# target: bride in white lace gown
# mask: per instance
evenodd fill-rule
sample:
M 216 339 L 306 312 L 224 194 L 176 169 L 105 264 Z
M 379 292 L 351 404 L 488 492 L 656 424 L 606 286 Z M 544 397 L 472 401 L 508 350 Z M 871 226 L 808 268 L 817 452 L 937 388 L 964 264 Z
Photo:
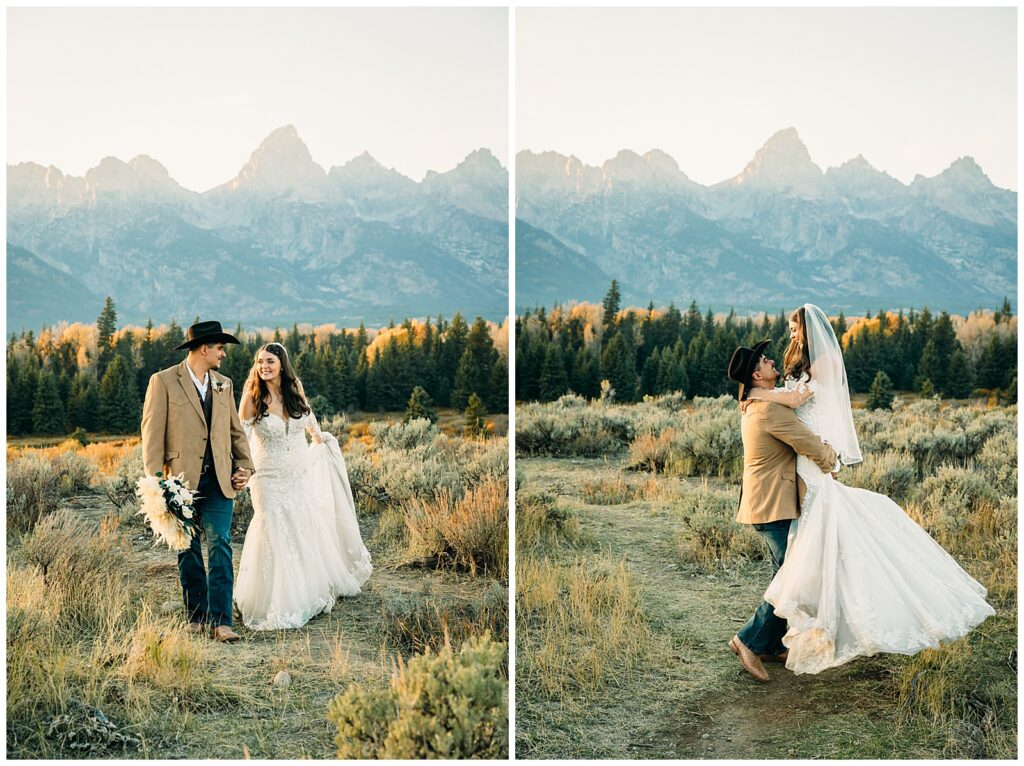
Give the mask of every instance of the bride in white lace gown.
M 299 628 L 316 615 L 331 610 L 337 597 L 357 595 L 372 571 L 370 555 L 362 542 L 344 462 L 336 437 L 320 430 L 282 345 L 271 342 L 259 350 L 242 397 L 240 415 L 256 469 L 250 482 L 254 514 L 246 533 L 233 595 L 245 625 L 252 630 Z M 312 436 L 312 443 L 307 445 L 306 432 Z
M 800 455 L 796 470 L 808 489 L 797 521 L 792 524 L 784 562 L 763 597 L 789 625 L 783 642 L 788 649 L 786 667 L 796 673 L 816 673 L 858 657 L 882 653 L 912 654 L 962 637 L 995 612 L 984 599 L 987 590 L 964 571 L 950 555 L 886 495 L 844 485 Z M 808 303 L 791 317 L 791 348 L 797 357 L 806 350 L 796 376 L 787 376 L 785 388 L 774 392 L 756 389 L 749 395 L 796 407 L 796 416 L 834 449 L 846 466 L 862 460 L 854 427 L 842 351 L 825 313 Z M 792 354 L 787 350 L 787 369 Z M 814 395 L 806 400 L 808 388 Z

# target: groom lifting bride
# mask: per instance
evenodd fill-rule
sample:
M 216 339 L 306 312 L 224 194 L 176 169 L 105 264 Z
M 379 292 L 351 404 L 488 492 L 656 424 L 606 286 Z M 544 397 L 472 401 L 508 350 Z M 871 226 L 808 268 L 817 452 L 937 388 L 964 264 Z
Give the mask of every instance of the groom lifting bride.
M 804 482 L 797 475 L 797 454 L 802 454 L 814 461 L 824 471 L 832 471 L 837 464 L 837 454 L 798 419 L 793 408 L 765 400 L 747 399 L 752 389 L 774 390 L 779 376 L 774 362 L 762 353 L 771 341 L 763 340 L 753 348 L 738 347 L 729 363 L 728 376 L 740 384 L 739 401 L 751 401 L 742 414 L 741 431 L 744 454 L 744 466 L 737 522 L 752 525 L 768 544 L 774 576 L 784 562 L 791 523 L 797 518 L 806 489 Z M 786 621 L 776 616 L 772 605 L 763 601 L 755 613 L 728 644 L 749 673 L 760 682 L 770 680 L 761 660 L 786 662 L 787 653 L 782 641 L 787 629 Z
M 987 592 L 888 496 L 843 484 L 835 479 L 840 466 L 861 462 L 841 344 L 822 309 L 807 303 L 790 315 L 790 341 L 784 356 L 784 386 L 776 388 L 779 373 L 764 353 L 769 341 L 734 351 L 726 374 L 739 384 L 744 467 L 737 522 L 752 525 L 768 543 L 774 576 L 756 613 L 728 644 L 748 672 L 759 681 L 769 681 L 762 660 L 782 661 L 793 673 L 817 673 L 859 657 L 883 652 L 910 655 L 960 638 L 994 612 L 984 599 Z

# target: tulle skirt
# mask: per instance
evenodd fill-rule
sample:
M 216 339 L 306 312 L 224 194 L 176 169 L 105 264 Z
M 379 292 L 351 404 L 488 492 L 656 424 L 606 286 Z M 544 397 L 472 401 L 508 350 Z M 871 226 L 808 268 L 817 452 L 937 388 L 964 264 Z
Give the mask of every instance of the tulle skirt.
M 783 642 L 789 651 L 786 667 L 796 673 L 814 673 L 843 664 L 855 657 L 882 653 L 913 654 L 962 637 L 995 612 L 985 600 L 986 590 L 889 497 L 842 484 L 800 459 L 808 490 L 800 517 L 792 527 L 784 562 L 763 597 L 789 625 Z

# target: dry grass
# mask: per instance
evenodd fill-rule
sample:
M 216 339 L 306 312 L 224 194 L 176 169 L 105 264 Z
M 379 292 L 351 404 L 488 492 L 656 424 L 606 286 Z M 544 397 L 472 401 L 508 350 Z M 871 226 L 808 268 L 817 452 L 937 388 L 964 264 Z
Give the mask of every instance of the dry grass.
M 575 704 L 608 687 L 626 688 L 634 674 L 650 661 L 655 641 L 635 578 L 625 566 L 605 559 L 561 563 L 551 558 L 517 557 L 517 686 L 554 697 L 566 704 Z
M 755 607 L 768 580 L 763 543 L 748 529 L 734 523 L 737 502 L 732 439 L 712 433 L 715 420 L 728 425 L 726 414 L 706 405 L 705 428 L 687 422 L 688 412 L 666 427 L 637 430 L 628 456 L 612 461 L 521 458 L 519 466 L 531 494 L 517 493 L 517 590 L 518 752 L 530 757 L 1016 758 L 1017 536 L 1016 407 L 998 409 L 922 401 L 899 407 L 895 413 L 855 412 L 866 461 L 842 473 L 842 482 L 890 495 L 984 586 L 997 613 L 959 642 L 909 658 L 891 655 L 860 659 L 817 676 L 795 676 L 773 668 L 773 683 L 762 693 L 749 688 L 723 643 Z M 588 652 L 625 647 L 624 652 L 661 658 L 666 641 L 697 661 L 648 661 L 647 672 L 633 676 L 628 693 L 601 680 L 604 661 L 582 662 Z M 632 598 L 634 635 L 619 636 L 608 610 L 614 599 L 625 613 Z M 685 464 L 675 456 L 681 430 L 690 432 L 692 457 L 710 462 Z M 613 576 L 615 562 L 628 558 L 631 586 Z M 597 647 L 586 625 L 604 619 L 603 646 Z M 629 466 L 652 474 L 642 485 L 630 482 Z M 710 478 L 697 482 L 679 477 L 692 471 Z M 785 706 L 784 725 L 772 701 Z M 543 438 L 537 420 L 531 438 Z M 639 423 L 639 412 L 622 416 Z
M 174 554 L 151 546 L 149 538 L 131 539 L 120 525 L 118 509 L 104 494 L 114 479 L 134 479 L 136 448 L 71 452 L 58 445 L 41 456 L 31 449 L 9 450 L 12 465 L 44 465 L 53 501 L 24 534 L 8 536 L 7 592 L 8 756 L 22 758 L 114 757 L 202 758 L 207 757 L 309 758 L 333 756 L 334 729 L 325 719 L 325 701 L 357 682 L 373 695 L 387 687 L 397 655 L 408 655 L 413 645 L 443 642 L 443 622 L 451 633 L 507 632 L 507 589 L 490 577 L 491 565 L 476 561 L 477 577 L 458 571 L 397 568 L 407 553 L 408 531 L 400 505 L 381 505 L 368 514 L 364 502 L 357 503 L 363 535 L 374 556 L 375 572 L 361 595 L 339 600 L 330 614 L 316 618 L 301 630 L 256 633 L 235 622 L 243 642 L 227 647 L 186 630 Z M 424 619 L 408 639 L 383 631 L 383 603 L 400 593 L 409 594 L 410 614 L 440 614 L 437 624 Z M 455 459 L 460 455 L 480 488 L 491 463 L 475 457 L 490 450 L 453 439 L 444 444 Z M 87 487 L 58 475 L 51 464 L 67 455 L 99 480 Z M 90 462 L 121 456 L 108 479 Z M 275 673 L 285 668 L 292 676 L 288 689 L 270 686 Z M 233 539 L 237 564 L 242 537 Z M 396 549 L 378 542 L 386 539 L 401 543 Z M 21 486 L 39 486 L 28 479 Z
M 588 503 L 594 505 L 618 505 L 632 501 L 643 494 L 643 487 L 627 481 L 620 474 L 612 478 L 604 477 L 594 480 L 585 482 L 580 489 L 580 496 Z
M 414 557 L 435 557 L 442 562 L 448 562 L 475 575 L 479 572 L 489 574 L 503 580 L 507 578 L 508 568 L 508 486 L 505 480 L 488 478 L 456 499 L 449 490 L 443 488 L 437 492 L 433 500 L 412 500 L 405 507 L 405 518 L 410 534 L 410 555 Z
M 483 596 L 471 600 L 422 594 L 393 594 L 383 600 L 381 607 L 381 631 L 388 645 L 412 653 L 421 653 L 429 649 L 439 651 L 448 641 L 457 646 L 469 637 L 482 635 L 487 631 L 498 640 L 507 642 L 509 617 L 507 588 L 495 583 Z
M 556 551 L 560 545 L 574 545 L 581 540 L 581 530 L 578 516 L 559 502 L 553 494 L 531 493 L 520 488 L 516 494 L 516 544 L 517 558 L 533 554 L 539 551 Z

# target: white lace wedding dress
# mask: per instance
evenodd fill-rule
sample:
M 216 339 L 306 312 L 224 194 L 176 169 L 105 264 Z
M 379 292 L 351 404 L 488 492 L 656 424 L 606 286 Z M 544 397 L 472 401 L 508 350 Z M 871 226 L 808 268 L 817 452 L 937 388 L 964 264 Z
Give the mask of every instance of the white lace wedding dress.
M 245 537 L 233 596 L 246 626 L 255 630 L 299 628 L 319 613 L 330 611 L 337 597 L 356 595 L 372 572 L 371 557 L 362 542 L 343 456 L 333 435 L 320 431 L 313 414 L 286 421 L 271 412 L 258 422 L 243 421 L 256 471 L 249 482 L 254 512 Z M 306 445 L 307 430 L 324 440 Z
M 774 608 L 776 615 L 789 621 L 783 642 L 789 651 L 786 667 L 796 673 L 815 673 L 844 663 L 857 656 L 884 653 L 912 654 L 962 637 L 995 612 L 985 601 L 986 589 L 963 570 L 951 556 L 887 496 L 843 485 L 803 456 L 798 456 L 797 471 L 807 487 L 799 518 L 792 524 L 784 563 L 763 596 Z M 795 410 L 797 417 L 815 433 L 822 434 L 816 416 L 816 395 Z M 787 390 L 806 385 L 815 391 L 817 383 L 787 379 Z

